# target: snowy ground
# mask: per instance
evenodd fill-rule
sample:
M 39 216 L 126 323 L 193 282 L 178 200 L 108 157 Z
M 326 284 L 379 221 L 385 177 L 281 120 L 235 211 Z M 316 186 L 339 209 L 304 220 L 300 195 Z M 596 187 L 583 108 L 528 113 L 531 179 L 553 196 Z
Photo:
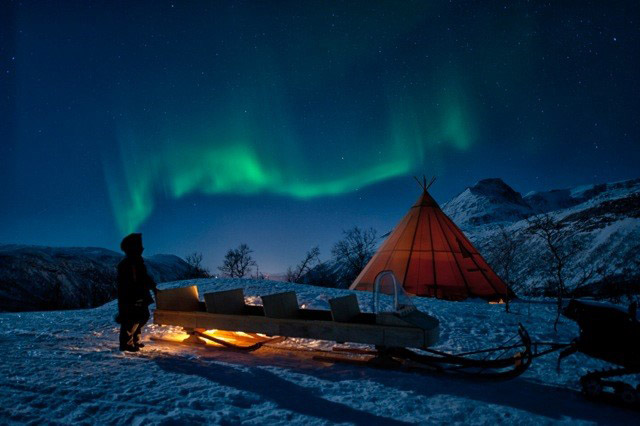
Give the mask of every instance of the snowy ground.
M 149 340 L 150 334 L 161 335 L 172 332 L 168 327 L 149 326 L 145 334 L 146 347 L 139 354 L 123 354 L 117 350 L 118 327 L 112 320 L 117 306 L 113 302 L 97 309 L 39 313 L 0 314 L 0 424 L 25 423 L 176 424 L 191 423 L 250 424 L 281 423 L 327 424 L 336 423 L 369 425 L 411 423 L 484 424 L 506 423 L 527 424 L 571 423 L 638 424 L 639 412 L 586 401 L 579 395 L 577 378 L 586 372 L 607 365 L 578 354 L 567 359 L 560 374 L 555 371 L 556 355 L 535 360 L 529 371 L 514 380 L 497 383 L 472 381 L 459 378 L 380 370 L 344 365 L 326 365 L 288 352 L 263 350 L 248 354 L 211 349 L 195 348 Z M 419 308 L 438 317 L 441 322 L 441 339 L 437 349 L 456 351 L 499 344 L 513 335 L 519 322 L 525 325 L 535 340 L 568 341 L 577 333 L 576 325 L 563 319 L 558 333 L 553 332 L 554 307 L 546 304 L 516 304 L 513 308 L 518 314 L 505 314 L 503 306 L 476 302 L 447 302 L 430 299 L 413 299 Z M 221 289 L 244 287 L 249 302 L 257 303 L 260 295 L 295 289 L 300 303 L 312 308 L 328 308 L 327 299 L 348 291 L 264 281 L 222 280 L 197 280 L 200 293 Z M 362 308 L 368 309 L 368 294 L 357 292 Z M 297 343 L 312 347 L 328 346 L 325 342 L 302 341 Z M 164 284 L 164 288 L 188 285 L 180 282 Z

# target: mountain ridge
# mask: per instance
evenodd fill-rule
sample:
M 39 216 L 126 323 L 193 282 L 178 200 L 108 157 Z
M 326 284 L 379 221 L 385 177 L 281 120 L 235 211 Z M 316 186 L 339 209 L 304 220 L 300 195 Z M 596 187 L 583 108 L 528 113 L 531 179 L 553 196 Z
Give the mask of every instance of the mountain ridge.
M 587 296 L 608 293 L 607 286 L 621 286 L 618 292 L 638 292 L 637 286 L 640 276 L 640 179 L 630 179 L 621 181 L 578 186 L 570 188 L 531 192 L 525 195 L 520 204 L 518 197 L 501 197 L 494 192 L 477 190 L 487 186 L 485 180 L 479 181 L 443 205 L 443 209 L 464 231 L 490 264 L 498 264 L 497 243 L 503 230 L 519 243 L 518 254 L 515 259 L 511 276 L 525 294 L 542 295 L 550 285 L 548 250 L 544 243 L 527 232 L 529 225 L 528 218 L 545 213 L 554 220 L 562 223 L 573 236 L 565 243 L 575 245 L 577 251 L 571 255 L 566 267 L 566 281 L 570 291 L 580 285 Z
M 442 206 L 443 210 L 457 225 L 463 228 L 470 226 L 476 226 L 497 221 L 507 221 L 517 218 L 521 219 L 532 214 L 532 209 L 523 199 L 520 193 L 515 191 L 500 178 L 489 178 L 480 180 L 475 184 L 467 188 Z
M 116 265 L 123 257 L 120 253 L 100 247 L 53 247 L 37 245 L 11 244 L 0 245 L 0 311 L 23 311 L 85 308 L 98 306 L 111 300 L 116 297 Z M 150 274 L 159 282 L 172 281 L 183 278 L 189 270 L 189 265 L 178 256 L 159 254 L 144 258 Z

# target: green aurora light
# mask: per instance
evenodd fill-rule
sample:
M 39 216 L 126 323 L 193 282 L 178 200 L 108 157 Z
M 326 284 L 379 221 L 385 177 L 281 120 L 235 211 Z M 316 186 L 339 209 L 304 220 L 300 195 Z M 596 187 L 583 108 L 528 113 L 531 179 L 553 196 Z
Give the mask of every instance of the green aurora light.
M 424 17 L 437 18 L 428 5 L 413 3 L 399 8 L 393 2 L 361 21 L 362 31 L 353 32 L 346 20 L 339 31 L 324 31 L 333 23 L 331 15 L 305 14 L 305 21 L 290 20 L 291 27 L 282 33 L 274 32 L 274 22 L 261 19 L 262 13 L 244 16 L 242 28 L 226 22 L 206 43 L 192 42 L 188 58 L 176 50 L 173 62 L 164 57 L 167 70 L 150 77 L 133 74 L 129 80 L 136 83 L 114 95 L 114 110 L 137 111 L 116 122 L 119 157 L 104 162 L 106 180 L 117 225 L 122 232 L 134 231 L 152 214 L 159 199 L 177 199 L 193 194 L 252 194 L 265 193 L 302 199 L 344 194 L 370 184 L 416 172 L 437 171 L 447 150 L 467 151 L 473 143 L 476 130 L 473 103 L 467 95 L 472 87 L 463 64 L 452 62 L 447 54 L 439 56 L 436 64 L 422 53 L 430 44 L 408 44 L 401 39 L 424 25 Z M 401 44 L 413 50 L 401 57 L 393 53 Z M 193 73 L 193 57 L 205 72 Z M 127 76 L 138 68 L 133 67 L 122 70 Z M 227 34 L 234 34 L 230 41 L 221 43 Z M 132 57 L 129 62 L 136 65 L 140 58 Z M 245 30 L 251 37 L 236 36 Z M 389 58 L 404 58 L 389 64 Z M 298 38 L 288 36 L 293 33 L 304 35 Z
M 428 113 L 411 102 L 395 106 L 384 131 L 378 133 L 378 140 L 372 140 L 370 135 L 360 135 L 370 143 L 358 143 L 327 145 L 304 150 L 309 144 L 296 143 L 297 137 L 290 132 L 281 131 L 276 135 L 270 132 L 274 126 L 264 129 L 256 122 L 263 122 L 264 117 L 254 120 L 235 120 L 237 125 L 221 124 L 201 134 L 183 134 L 178 138 L 166 138 L 164 143 L 138 139 L 130 132 L 120 139 L 121 157 L 119 173 L 112 166 L 107 168 L 107 180 L 114 212 L 120 230 L 125 233 L 134 231 L 151 215 L 159 197 L 177 199 L 193 194 L 247 194 L 266 193 L 303 199 L 344 194 L 374 183 L 418 171 L 425 163 L 436 164 L 440 153 L 445 149 L 467 150 L 472 142 L 472 127 L 469 114 L 455 98 L 449 98 L 440 103 L 443 107 L 440 113 Z M 354 133 L 343 129 L 344 134 Z

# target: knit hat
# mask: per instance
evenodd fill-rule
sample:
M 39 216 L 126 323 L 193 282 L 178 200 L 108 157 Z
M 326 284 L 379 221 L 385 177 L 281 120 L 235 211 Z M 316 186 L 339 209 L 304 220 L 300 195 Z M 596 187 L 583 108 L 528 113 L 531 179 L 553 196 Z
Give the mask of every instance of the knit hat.
M 126 254 L 141 254 L 142 250 L 142 233 L 132 233 L 123 238 L 120 245 L 121 250 Z

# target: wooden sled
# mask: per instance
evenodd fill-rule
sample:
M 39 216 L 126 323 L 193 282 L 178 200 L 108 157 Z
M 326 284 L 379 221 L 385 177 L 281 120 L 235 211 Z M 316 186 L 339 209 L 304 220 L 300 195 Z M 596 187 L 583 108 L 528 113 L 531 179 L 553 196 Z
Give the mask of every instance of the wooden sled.
M 197 288 L 194 286 L 158 292 L 157 305 L 153 318 L 154 324 L 178 326 L 183 327 L 190 336 L 212 340 L 217 337 L 203 334 L 203 330 L 221 330 L 233 332 L 258 333 L 269 336 L 297 337 L 340 342 L 348 342 L 393 347 L 427 348 L 437 342 L 439 335 L 439 322 L 436 318 L 415 310 L 400 315 L 392 313 L 361 313 L 355 294 L 329 300 L 332 310 L 299 309 L 295 291 L 262 296 L 263 306 L 245 305 L 242 289 L 231 290 L 205 294 L 203 303 L 199 300 Z M 215 342 L 230 347 L 227 342 Z
M 257 350 L 267 344 L 276 343 L 286 338 L 302 338 L 371 345 L 374 349 L 336 348 L 332 351 L 321 351 L 313 358 L 319 361 L 335 363 L 340 362 L 384 368 L 395 368 L 416 371 L 441 372 L 454 372 L 489 379 L 508 379 L 524 373 L 536 355 L 532 354 L 532 343 L 525 329 L 521 325 L 515 338 L 519 337 L 516 342 L 508 345 L 509 341 L 498 347 L 459 354 L 452 354 L 430 349 L 439 339 L 439 320 L 416 309 L 408 299 L 390 271 L 382 271 L 375 280 L 372 313 L 361 313 L 356 295 L 352 294 L 328 300 L 331 310 L 300 309 L 295 291 L 262 296 L 263 306 L 245 305 L 243 290 L 237 289 L 204 294 L 204 303 L 199 299 L 197 286 L 162 291 L 158 293 L 157 306 L 153 318 L 154 324 L 180 326 L 190 335 L 184 343 L 203 343 L 208 340 L 226 348 L 247 351 Z M 253 339 L 242 343 L 228 340 L 217 334 L 221 332 L 239 332 Z M 392 309 L 386 312 L 381 309 L 382 294 L 393 295 Z M 215 330 L 215 336 L 204 330 Z

